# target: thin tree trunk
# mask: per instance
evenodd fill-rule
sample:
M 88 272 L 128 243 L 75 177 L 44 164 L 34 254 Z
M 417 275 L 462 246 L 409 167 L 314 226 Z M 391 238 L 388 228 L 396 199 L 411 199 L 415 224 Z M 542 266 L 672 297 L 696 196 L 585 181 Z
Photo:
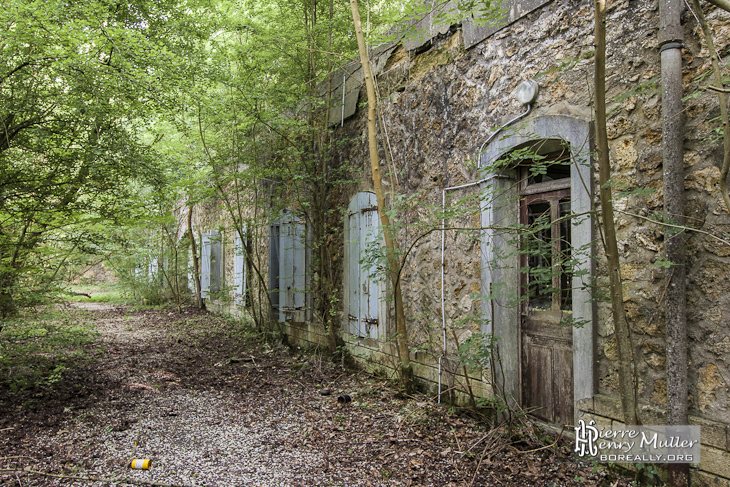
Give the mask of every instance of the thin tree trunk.
M 725 203 L 728 212 L 730 212 L 730 195 L 728 191 L 728 175 L 730 171 L 730 122 L 728 114 L 728 100 L 727 91 L 723 91 L 724 87 L 718 59 L 718 54 L 716 50 L 711 32 L 698 0 L 693 0 L 692 5 L 699 20 L 712 62 L 716 87 L 722 91 L 717 91 L 719 101 L 721 118 L 723 129 L 723 162 L 720 177 L 720 185 L 721 195 Z M 720 7 L 730 12 L 730 1 L 726 7 Z M 709 2 L 715 5 L 718 4 L 714 2 Z
M 195 238 L 192 226 L 192 218 L 193 206 L 190 205 L 187 217 L 188 229 L 191 245 L 191 249 L 193 261 L 193 270 L 195 286 L 196 300 L 196 306 L 200 309 L 204 309 L 205 307 L 202 297 L 200 274 L 200 269 L 197 251 Z
M 368 100 L 368 130 L 369 152 L 373 181 L 374 190 L 378 206 L 378 211 L 383 228 L 387 255 L 389 276 L 394 289 L 394 296 L 396 316 L 397 347 L 400 364 L 400 377 L 404 388 L 409 392 L 412 388 L 412 373 L 408 343 L 408 339 L 399 274 L 399 264 L 396 245 L 385 206 L 385 199 L 380 172 L 377 150 L 376 127 L 377 100 L 366 46 L 362 29 L 357 0 L 350 0 L 355 31 L 358 42 L 359 52 L 364 74 Z
M 323 241 L 319 243 L 320 279 L 327 287 L 325 301 L 322 311 L 323 320 L 328 338 L 328 346 L 330 353 L 334 354 L 337 350 L 339 334 L 339 328 L 335 326 L 333 317 L 331 316 L 332 302 L 330 298 L 333 279 L 332 272 L 332 266 L 329 260 L 329 253 L 324 237 L 327 233 L 326 207 L 328 188 L 328 154 L 324 153 L 323 149 L 328 142 L 329 130 L 330 97 L 328 95 L 324 109 L 324 124 L 321 134 L 321 140 L 320 149 L 321 161 L 319 185 L 319 201 L 322 206 L 319 210 L 321 215 L 324 228 L 322 229 Z M 331 93 L 332 83 L 332 52 L 334 9 L 334 0 L 330 0 L 328 7 L 328 17 L 327 72 L 328 85 L 326 93 Z M 346 86 L 343 82 L 342 90 L 346 92 Z
M 606 123 L 605 80 L 606 42 L 606 0 L 595 0 L 595 40 L 596 44 L 595 75 L 596 141 L 599 170 L 600 199 L 609 277 L 612 312 L 619 355 L 619 373 L 620 391 L 625 424 L 638 424 L 638 413 L 633 372 L 634 367 L 633 354 L 626 315 L 623 305 L 623 296 L 618 247 L 614 220 L 608 143 Z

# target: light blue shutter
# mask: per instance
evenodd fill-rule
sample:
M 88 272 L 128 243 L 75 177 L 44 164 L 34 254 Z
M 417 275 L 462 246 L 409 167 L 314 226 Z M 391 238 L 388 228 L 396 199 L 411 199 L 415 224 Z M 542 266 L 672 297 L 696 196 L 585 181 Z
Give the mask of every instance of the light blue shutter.
M 360 231 L 361 221 L 359 207 L 359 194 L 351 200 L 348 209 L 348 218 L 349 228 L 348 232 L 349 250 L 348 264 L 349 272 L 349 285 L 348 294 L 349 298 L 348 323 L 348 330 L 350 334 L 357 336 L 363 336 L 360 331 L 360 295 L 359 291 L 360 275 Z
M 246 281 L 245 254 L 245 242 L 241 241 L 241 237 L 237 231 L 235 235 L 234 252 L 234 300 L 236 304 L 240 305 L 244 304 L 245 289 Z M 241 230 L 241 234 L 246 235 L 246 229 L 244 225 Z
M 284 323 L 287 319 L 287 314 L 292 306 L 291 299 L 291 293 L 293 278 L 292 274 L 294 245 L 291 224 L 288 220 L 289 215 L 285 215 L 285 219 L 280 223 L 279 246 L 280 255 L 279 268 L 279 321 Z
M 369 271 L 361 264 L 360 279 L 360 286 L 362 290 L 360 310 L 361 316 L 361 330 L 365 330 L 365 336 L 369 336 L 374 339 L 379 337 L 378 308 L 378 283 L 374 268 Z M 378 218 L 376 196 L 372 193 L 365 193 L 365 197 L 362 203 L 361 214 L 361 250 L 360 260 L 362 260 L 368 246 L 377 241 L 378 235 Z
M 215 231 L 209 232 L 210 240 L 210 292 L 216 292 L 221 290 L 221 274 L 222 262 L 221 239 L 219 233 Z
M 210 292 L 211 272 L 211 241 L 210 236 L 206 233 L 201 236 L 201 270 L 200 268 L 201 276 L 201 298 L 207 298 Z
M 306 265 L 306 226 L 302 223 L 294 220 L 291 225 L 293 230 L 294 249 L 292 266 L 292 298 L 294 310 L 292 318 L 296 322 L 305 322 L 305 305 L 306 277 L 305 273 Z
M 152 257 L 150 263 L 148 267 L 148 276 L 150 282 L 156 282 L 158 278 L 159 270 L 158 260 L 156 257 Z
M 303 323 L 305 316 L 305 290 L 306 284 L 305 280 L 306 252 L 305 244 L 306 226 L 287 212 L 280 223 L 279 296 L 279 304 L 280 308 L 279 319 L 282 322 L 289 320 Z
M 348 208 L 349 229 L 348 233 L 349 241 L 349 283 L 348 287 L 349 305 L 348 315 L 349 333 L 361 337 L 377 338 L 380 336 L 378 318 L 378 284 L 374 269 L 368 271 L 362 262 L 366 255 L 368 245 L 378 240 L 378 218 L 376 198 L 373 193 L 361 192 L 352 199 Z

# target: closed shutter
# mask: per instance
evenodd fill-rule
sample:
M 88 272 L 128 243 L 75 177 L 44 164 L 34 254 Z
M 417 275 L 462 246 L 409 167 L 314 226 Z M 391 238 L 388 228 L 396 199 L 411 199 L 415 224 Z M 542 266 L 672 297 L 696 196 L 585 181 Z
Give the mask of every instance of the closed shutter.
M 380 338 L 380 333 L 378 314 L 378 283 L 374 268 L 370 268 L 362 262 L 367 255 L 367 247 L 378 240 L 378 219 L 377 206 L 375 194 L 367 192 L 362 192 L 357 194 L 348 207 L 349 241 L 349 260 L 348 265 L 349 273 L 348 294 L 349 300 L 348 321 L 350 333 L 359 337 Z
M 245 248 L 245 241 L 242 241 L 240 235 L 237 231 L 235 235 L 234 252 L 234 300 L 237 305 L 242 305 L 246 302 L 244 298 L 246 290 L 246 274 L 245 259 L 246 255 Z M 245 239 L 246 233 L 246 229 L 244 225 L 241 230 L 241 233 Z
M 369 270 L 362 268 L 360 274 L 362 292 L 361 299 L 361 328 L 365 329 L 366 336 L 375 339 L 380 337 L 380 330 L 378 318 L 378 282 L 374 267 Z M 361 260 L 363 259 L 365 250 L 378 240 L 378 216 L 376 198 L 375 194 L 366 192 L 367 198 L 363 203 L 364 207 L 361 211 L 362 226 L 362 240 L 365 244 L 361 249 Z
M 349 247 L 349 259 L 348 257 L 349 279 L 348 291 L 349 299 L 348 322 L 348 330 L 350 334 L 360 337 L 364 336 L 360 329 L 360 294 L 359 290 L 360 276 L 360 248 L 361 244 L 360 239 L 360 228 L 361 222 L 358 197 L 356 196 L 351 202 L 348 209 L 348 217 L 349 229 L 348 233 Z
M 221 290 L 222 264 L 223 266 L 221 239 L 218 232 L 209 232 L 211 244 L 210 249 L 210 292 L 217 292 Z
M 280 225 L 277 223 L 270 226 L 269 253 L 269 279 L 268 283 L 269 289 L 269 294 L 272 306 L 278 316 L 280 304 L 279 301 L 279 290 L 280 286 L 279 282 L 280 266 Z
M 306 231 L 306 226 L 290 214 L 286 214 L 280 224 L 279 241 L 279 318 L 281 322 L 288 321 L 303 322 L 305 318 L 306 264 L 306 249 L 305 245 Z
M 159 271 L 158 259 L 155 257 L 153 257 L 148 267 L 150 281 L 154 282 L 158 277 Z
M 209 234 L 206 233 L 201 236 L 201 270 L 200 268 L 201 276 L 201 298 L 207 298 L 210 292 L 211 274 L 211 240 Z

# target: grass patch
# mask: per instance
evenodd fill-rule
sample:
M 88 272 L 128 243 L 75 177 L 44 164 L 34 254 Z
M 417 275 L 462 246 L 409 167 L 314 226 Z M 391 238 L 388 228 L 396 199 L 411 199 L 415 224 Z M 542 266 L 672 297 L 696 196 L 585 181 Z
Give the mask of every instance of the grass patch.
M 83 347 L 93 341 L 98 335 L 93 325 L 85 321 L 82 313 L 49 310 L 37 313 L 27 313 L 0 322 L 0 381 L 12 391 L 39 387 L 61 381 L 64 370 L 89 359 Z
M 118 284 L 106 284 L 102 285 L 71 285 L 68 290 L 71 294 L 67 295 L 65 299 L 70 302 L 100 302 L 112 304 L 129 304 L 134 300 Z M 83 294 L 90 294 L 90 298 Z

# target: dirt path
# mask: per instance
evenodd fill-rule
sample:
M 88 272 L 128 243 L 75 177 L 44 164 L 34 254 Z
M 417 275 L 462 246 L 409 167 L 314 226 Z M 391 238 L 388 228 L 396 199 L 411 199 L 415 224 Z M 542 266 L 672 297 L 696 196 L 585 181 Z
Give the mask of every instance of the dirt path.
M 405 400 L 379 379 L 343 370 L 314 356 L 292 356 L 287 349 L 267 347 L 246 335 L 236 323 L 189 309 L 182 315 L 168 311 L 137 311 L 97 306 L 76 312 L 76 317 L 94 321 L 100 337 L 86 347 L 89 363 L 63 372 L 63 379 L 45 387 L 13 393 L 0 384 L 0 485 L 21 487 L 55 485 L 120 485 L 112 482 L 184 486 L 309 486 L 332 485 L 363 486 L 389 485 L 434 486 L 499 485 L 512 486 L 629 485 L 626 480 L 607 479 L 607 473 L 569 459 L 569 443 L 547 447 L 533 438 L 510 440 L 469 417 L 453 414 L 425 399 Z M 152 458 L 150 470 L 131 470 L 128 465 L 133 458 Z M 338 404 L 337 397 L 345 392 L 354 399 L 347 405 Z

